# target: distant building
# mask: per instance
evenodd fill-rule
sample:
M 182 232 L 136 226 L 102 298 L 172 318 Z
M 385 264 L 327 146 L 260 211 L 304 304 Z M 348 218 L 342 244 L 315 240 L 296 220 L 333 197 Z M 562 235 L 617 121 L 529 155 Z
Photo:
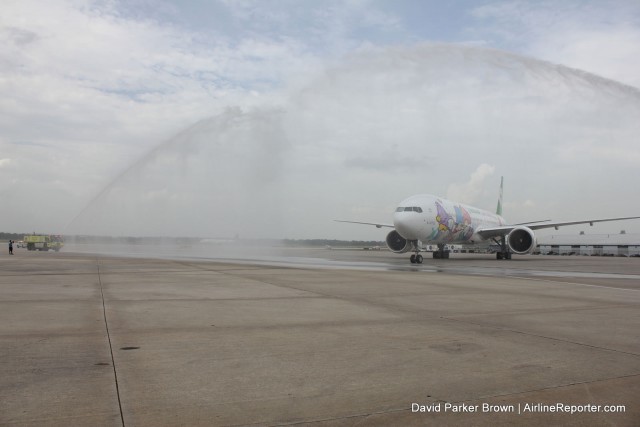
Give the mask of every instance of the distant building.
M 627 233 L 624 231 L 620 233 L 598 234 L 584 234 L 584 231 L 577 234 L 569 234 L 542 236 L 538 236 L 538 249 L 542 254 L 575 255 L 610 256 L 640 256 L 640 234 L 636 233 Z

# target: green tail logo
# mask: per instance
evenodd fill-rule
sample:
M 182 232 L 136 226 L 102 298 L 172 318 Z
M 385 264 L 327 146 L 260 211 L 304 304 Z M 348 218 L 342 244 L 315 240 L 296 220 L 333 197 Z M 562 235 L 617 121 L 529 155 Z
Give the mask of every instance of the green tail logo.
M 502 211 L 503 191 L 503 185 L 504 177 L 501 177 L 501 183 L 499 193 L 499 197 L 497 205 L 496 214 L 501 216 L 502 215 Z

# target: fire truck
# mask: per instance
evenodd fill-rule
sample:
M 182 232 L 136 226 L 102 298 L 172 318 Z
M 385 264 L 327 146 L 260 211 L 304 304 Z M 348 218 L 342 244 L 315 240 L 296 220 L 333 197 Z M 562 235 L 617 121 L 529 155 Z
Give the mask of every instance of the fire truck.
M 36 250 L 43 251 L 47 251 L 51 248 L 57 252 L 64 246 L 64 238 L 60 235 L 37 235 L 28 235 L 24 236 L 24 241 L 28 250 L 31 251 Z

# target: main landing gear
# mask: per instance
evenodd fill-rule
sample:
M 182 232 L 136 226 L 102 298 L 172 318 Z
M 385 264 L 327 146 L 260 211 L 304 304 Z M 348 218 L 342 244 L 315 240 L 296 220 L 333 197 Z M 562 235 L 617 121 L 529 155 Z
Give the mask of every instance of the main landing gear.
M 445 250 L 445 245 L 441 243 L 436 246 L 438 246 L 438 250 L 433 252 L 433 258 L 436 259 L 449 259 L 450 250 Z
M 499 246 L 500 244 L 501 251 L 497 252 L 496 255 L 496 259 L 499 260 L 511 260 L 512 256 L 510 255 L 512 255 L 507 246 L 506 241 L 506 237 L 502 236 L 500 241 L 494 240 Z

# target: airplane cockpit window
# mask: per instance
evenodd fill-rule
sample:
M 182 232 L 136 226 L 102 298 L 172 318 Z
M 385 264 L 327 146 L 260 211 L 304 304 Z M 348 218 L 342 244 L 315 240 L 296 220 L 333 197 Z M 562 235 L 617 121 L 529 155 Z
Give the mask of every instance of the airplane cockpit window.
M 396 212 L 415 212 L 422 213 L 423 211 L 421 207 L 398 207 L 396 210 Z

